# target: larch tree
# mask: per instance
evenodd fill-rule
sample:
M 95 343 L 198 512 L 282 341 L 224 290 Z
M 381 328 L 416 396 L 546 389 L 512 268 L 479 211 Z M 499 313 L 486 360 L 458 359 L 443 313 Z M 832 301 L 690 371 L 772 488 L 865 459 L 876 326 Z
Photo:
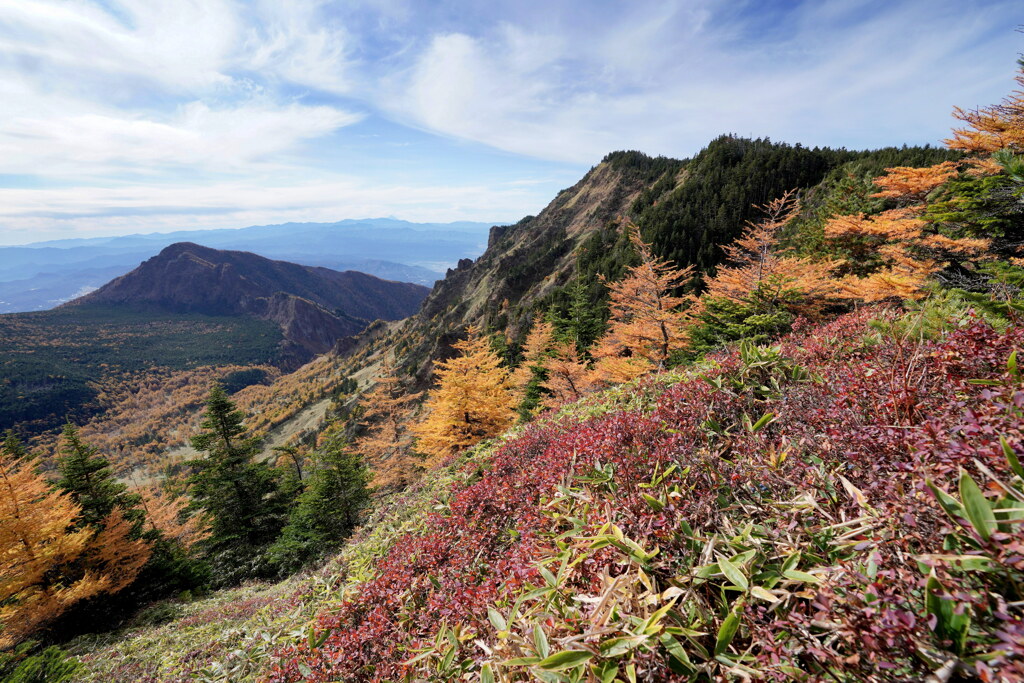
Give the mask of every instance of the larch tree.
M 522 418 L 527 419 L 539 410 L 543 402 L 543 384 L 547 377 L 547 365 L 550 359 L 551 348 L 554 342 L 554 324 L 538 318 L 531 328 L 524 342 L 522 353 L 523 357 L 519 365 L 512 373 L 512 382 L 515 388 L 517 405 Z
M 74 604 L 104 591 L 108 585 L 102 576 L 84 574 L 69 582 L 61 569 L 77 560 L 88 550 L 95 532 L 91 527 L 77 528 L 73 525 L 82 511 L 67 494 L 54 490 L 29 462 L 13 458 L 5 452 L 0 454 L 0 649 L 11 646 L 61 614 Z
M 599 340 L 593 353 L 596 376 L 600 381 L 617 383 L 627 381 L 647 372 L 665 368 L 673 351 L 684 346 L 687 337 L 686 332 L 689 315 L 684 306 L 692 301 L 692 297 L 674 295 L 675 291 L 694 276 L 694 267 L 679 268 L 653 255 L 650 245 L 643 241 L 636 226 L 630 224 L 625 227 L 641 262 L 629 268 L 624 278 L 608 285 L 610 292 L 610 317 L 607 331 Z
M 436 386 L 429 393 L 425 406 L 426 418 L 413 427 L 418 450 L 430 457 L 430 464 L 435 464 L 487 438 L 495 436 L 511 426 L 514 420 L 515 397 L 509 372 L 501 365 L 501 358 L 492 349 L 488 339 L 480 334 L 475 328 L 469 328 L 467 339 L 456 343 L 453 348 L 460 353 L 455 358 L 435 363 Z
M 557 343 L 552 350 L 545 367 L 546 377 L 541 385 L 548 393 L 542 398 L 542 405 L 547 408 L 556 408 L 578 400 L 594 387 L 594 376 L 586 360 L 578 350 L 574 341 Z
M 363 431 L 355 441 L 354 448 L 375 473 L 374 484 L 378 486 L 404 485 L 414 478 L 418 462 L 410 452 L 412 439 L 407 428 L 408 421 L 423 392 L 408 393 L 396 373 L 391 360 L 386 353 L 381 362 L 380 374 L 374 387 L 360 399 L 364 409 L 360 421 Z
M 705 297 L 722 299 L 748 307 L 752 315 L 771 315 L 780 309 L 791 315 L 814 315 L 838 290 L 830 271 L 838 264 L 832 260 L 817 261 L 793 255 L 790 250 L 780 248 L 780 232 L 800 213 L 800 202 L 792 190 L 761 207 L 765 217 L 756 222 L 748 222 L 740 236 L 732 243 L 723 247 L 726 255 L 726 264 L 718 268 L 714 276 L 707 279 Z
M 155 486 L 141 492 L 143 507 L 145 511 L 147 528 L 159 534 L 163 538 L 176 542 L 187 552 L 210 536 L 209 522 L 201 515 L 188 513 L 189 501 L 186 497 L 177 495 L 170 491 Z
M 1024 153 L 1024 64 L 1016 77 L 1016 81 L 1020 88 L 1014 91 L 999 104 L 972 110 L 965 110 L 958 107 L 954 109 L 954 116 L 965 124 L 963 128 L 954 129 L 952 137 L 944 141 L 948 147 L 973 154 L 989 154 L 1003 150 L 1007 150 L 1014 154 Z
M 955 171 L 948 162 L 934 166 L 918 169 L 900 167 L 887 169 L 887 173 L 874 181 L 880 189 L 874 196 L 888 199 L 896 203 L 897 207 L 872 216 L 861 214 L 836 216 L 825 223 L 824 232 L 828 244 L 843 261 L 835 270 L 843 277 L 840 283 L 842 297 L 869 302 L 891 298 L 916 299 L 924 297 L 924 286 L 930 277 L 952 264 L 990 258 L 990 239 L 970 237 L 952 237 L 942 233 L 924 218 L 928 195 L 953 177 Z

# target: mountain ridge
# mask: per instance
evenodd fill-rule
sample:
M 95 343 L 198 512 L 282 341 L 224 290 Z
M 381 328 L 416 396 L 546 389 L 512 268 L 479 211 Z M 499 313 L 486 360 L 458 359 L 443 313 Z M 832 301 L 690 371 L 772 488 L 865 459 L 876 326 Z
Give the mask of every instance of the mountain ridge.
M 306 266 L 270 259 L 248 252 L 215 249 L 189 242 L 180 242 L 168 246 L 130 272 L 75 300 L 62 304 L 59 309 L 96 305 L 128 305 L 143 309 L 153 308 L 170 313 L 196 313 L 208 315 L 248 315 L 278 324 L 295 354 L 303 360 L 330 349 L 337 339 L 358 333 L 374 319 L 394 320 L 413 314 L 429 290 L 419 285 L 388 281 L 355 271 L 341 272 L 318 266 Z

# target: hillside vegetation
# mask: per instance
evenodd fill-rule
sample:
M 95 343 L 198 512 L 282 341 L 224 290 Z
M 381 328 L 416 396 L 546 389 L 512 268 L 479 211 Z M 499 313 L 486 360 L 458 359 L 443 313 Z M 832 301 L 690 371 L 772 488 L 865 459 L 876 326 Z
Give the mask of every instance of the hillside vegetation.
M 36 492 L 27 498 L 9 485 L 0 502 L 48 521 L 36 529 L 9 515 L 5 532 L 12 563 L 0 602 L 7 670 L 49 667 L 63 680 L 348 681 L 450 680 L 578 682 L 744 680 L 1024 680 L 1024 414 L 1020 316 L 1024 313 L 1024 90 L 995 106 L 955 114 L 962 122 L 943 150 L 906 149 L 850 154 L 722 137 L 695 160 L 684 162 L 613 153 L 539 215 L 494 231 L 481 259 L 460 262 L 407 322 L 377 327 L 339 347 L 329 423 L 318 433 L 280 448 L 277 462 L 264 460 L 249 417 L 219 385 L 210 390 L 192 444 L 197 454 L 147 498 L 113 481 L 106 461 L 66 425 L 59 480 L 50 486 L 12 435 L 5 442 L 0 474 Z M 228 589 L 196 600 L 166 597 L 184 589 Z M 101 615 L 107 633 L 73 637 Z M 32 636 L 61 642 L 64 648 L 33 649 Z M 129 618 L 131 600 L 154 606 Z

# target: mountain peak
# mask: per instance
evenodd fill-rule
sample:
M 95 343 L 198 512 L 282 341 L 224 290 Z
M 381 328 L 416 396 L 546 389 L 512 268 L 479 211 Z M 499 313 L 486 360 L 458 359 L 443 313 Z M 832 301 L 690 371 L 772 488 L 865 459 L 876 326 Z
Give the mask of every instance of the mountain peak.
M 280 326 L 296 360 L 303 360 L 330 349 L 338 338 L 358 333 L 371 321 L 377 319 L 394 320 L 410 316 L 430 290 L 420 285 L 388 281 L 354 271 L 341 272 L 321 267 L 312 267 L 268 259 L 249 252 L 220 250 L 188 242 L 179 242 L 168 246 L 130 272 L 63 306 L 128 306 L 138 309 L 163 312 L 254 317 L 275 322 Z

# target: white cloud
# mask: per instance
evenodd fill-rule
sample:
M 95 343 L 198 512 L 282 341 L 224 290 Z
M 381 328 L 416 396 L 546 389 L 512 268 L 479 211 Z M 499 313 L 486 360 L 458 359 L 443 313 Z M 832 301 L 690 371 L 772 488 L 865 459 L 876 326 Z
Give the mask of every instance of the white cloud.
M 425 220 L 512 218 L 545 205 L 551 184 L 512 183 L 528 173 L 503 173 L 504 182 L 478 183 L 473 174 L 483 160 L 500 163 L 480 146 L 433 142 L 418 150 L 409 140 L 423 137 L 374 120 L 381 116 L 423 131 L 539 160 L 555 160 L 583 168 L 613 149 L 634 148 L 657 154 L 688 156 L 725 131 L 819 145 L 858 147 L 939 140 L 949 128 L 951 106 L 993 103 L 1009 88 L 1019 41 L 1013 0 L 907 0 L 897 3 L 834 1 L 762 4 L 727 0 L 522 2 L 355 0 L 0 0 L 0 173 L 33 177 L 61 189 L 0 189 L 0 226 L 9 231 L 136 231 L 394 214 Z M 358 140 L 338 132 L 366 117 L 372 119 Z M 478 166 L 464 169 L 444 154 L 455 149 Z M 435 168 L 452 180 L 452 188 L 428 180 Z
M 0 172 L 21 173 L 27 168 L 42 168 L 52 175 L 93 175 L 127 169 L 152 174 L 173 165 L 208 170 L 237 170 L 246 165 L 274 158 L 304 140 L 318 137 L 359 120 L 359 115 L 324 106 L 282 105 L 251 100 L 236 106 L 213 109 L 199 100 L 184 104 L 167 116 L 154 117 L 107 110 L 82 108 L 76 113 L 63 113 L 50 106 L 47 114 L 23 115 L 7 118 L 0 127 Z
M 342 176 L 305 182 L 283 179 L 271 181 L 245 180 L 204 185 L 123 185 L 112 187 L 84 186 L 56 189 L 0 189 L 0 244 L 15 244 L 61 237 L 87 236 L 101 233 L 107 235 L 281 223 L 291 221 L 335 221 L 342 217 L 376 217 L 389 215 L 408 220 L 425 222 L 518 220 L 526 206 L 535 209 L 548 202 L 550 190 L 527 183 L 380 185 Z M 145 230 L 139 230 L 140 218 L 145 219 Z
M 250 79 L 245 71 L 258 71 L 263 79 L 344 90 L 344 42 L 340 33 L 317 22 L 317 3 L 299 0 L 285 4 L 266 1 L 251 9 L 227 0 L 180 0 L 172 3 L 147 0 L 117 0 L 110 11 L 86 0 L 22 0 L 0 3 L 0 172 L 87 177 L 126 171 L 152 175 L 174 167 L 187 167 L 194 173 L 237 171 L 246 164 L 280 163 L 301 144 L 361 120 L 362 115 L 332 104 L 307 105 Z
M 610 150 L 636 146 L 651 153 L 690 154 L 718 134 L 732 132 L 807 143 L 860 146 L 936 141 L 948 132 L 948 113 L 954 104 L 992 101 L 1008 89 L 1018 42 L 1013 30 L 1012 3 L 1000 2 L 969 8 L 920 0 L 897 4 L 854 7 L 842 0 L 805 4 L 778 26 L 771 9 L 744 19 L 732 14 L 730 3 L 644 3 L 616 6 L 629 9 L 597 26 L 590 22 L 563 22 L 555 32 L 547 22 L 496 30 L 438 35 L 418 57 L 405 82 L 379 97 L 386 107 L 416 126 L 533 157 L 591 163 Z M 995 71 L 1007 74 L 1004 82 L 977 78 Z

